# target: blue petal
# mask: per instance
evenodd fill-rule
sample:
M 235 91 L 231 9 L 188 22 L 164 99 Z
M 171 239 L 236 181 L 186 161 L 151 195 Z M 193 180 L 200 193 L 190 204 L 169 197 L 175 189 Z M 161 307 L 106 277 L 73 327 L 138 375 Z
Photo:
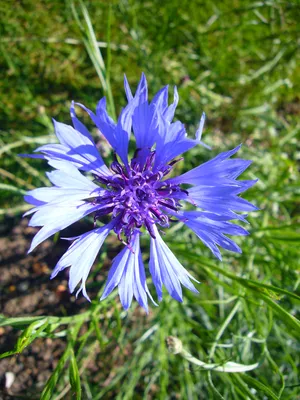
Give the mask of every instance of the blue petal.
M 182 303 L 182 293 L 181 284 L 183 285 L 193 292 L 198 293 L 197 289 L 195 288 L 190 279 L 196 280 L 192 277 L 180 263 L 161 238 L 155 225 L 153 227 L 156 238 L 151 238 L 150 258 L 149 267 L 157 293 L 159 301 L 162 299 L 162 284 L 164 284 L 172 297 Z
M 216 245 L 230 251 L 241 253 L 241 250 L 238 245 L 226 236 L 224 234 L 235 235 L 246 235 L 249 233 L 245 229 L 232 223 L 225 221 L 216 214 L 196 211 L 184 211 L 176 214 L 177 218 L 181 219 L 203 242 L 208 247 L 209 247 L 216 257 L 221 260 L 221 255 Z
M 51 160 L 49 163 L 52 167 L 57 168 L 54 171 L 46 173 L 49 179 L 52 183 L 58 187 L 70 188 L 79 189 L 91 192 L 95 190 L 99 189 L 99 186 L 94 183 L 89 179 L 79 172 L 71 163 L 64 161 Z
M 137 106 L 147 100 L 147 84 L 145 76 L 143 74 L 134 97 L 133 98 L 127 81 L 125 77 L 125 89 L 130 99 L 127 106 L 122 111 L 118 120 L 117 125 L 109 116 L 106 109 L 106 99 L 104 98 L 99 101 L 96 111 L 96 115 L 82 104 L 77 104 L 87 111 L 93 121 L 101 132 L 105 137 L 116 152 L 120 157 L 124 164 L 128 164 L 128 146 L 131 130 L 133 114 Z
M 186 200 L 199 207 L 205 210 L 217 213 L 221 213 L 226 210 L 245 211 L 254 211 L 259 209 L 252 204 L 242 198 L 236 195 L 245 190 L 250 186 L 252 186 L 252 181 L 244 181 L 247 183 L 241 187 L 233 185 L 207 186 L 202 185 L 190 188 L 188 191 L 189 194 Z M 213 185 L 213 176 L 211 179 Z
M 138 97 L 141 104 L 148 101 L 148 89 L 146 77 L 144 73 L 142 73 L 141 76 L 135 95 L 136 96 L 133 96 L 127 79 L 126 75 L 124 75 L 124 86 L 128 102 L 132 101 L 134 97 Z
M 47 174 L 50 181 L 57 186 L 51 187 L 45 187 L 32 190 L 25 195 L 24 199 L 31 204 L 38 206 L 48 203 L 56 204 L 60 203 L 86 199 L 101 196 L 104 192 L 104 190 L 80 173 L 74 165 L 64 161 L 53 160 L 48 163 L 54 167 L 58 168 L 58 169 Z
M 141 252 L 139 252 L 138 257 L 138 268 L 134 268 L 134 275 L 133 288 L 134 296 L 140 305 L 148 312 L 147 298 L 147 294 L 155 305 L 157 305 L 156 304 L 153 300 L 146 283 L 146 278 L 144 266 L 142 258 Z
M 131 91 L 130 86 L 127 79 L 126 75 L 124 73 L 124 87 L 127 99 L 128 102 L 132 100 L 133 98 L 133 96 Z
M 211 160 L 189 171 L 184 174 L 169 180 L 170 183 L 182 184 L 183 183 L 195 185 L 201 185 L 205 180 L 209 181 L 210 178 L 212 185 L 217 184 L 221 182 L 221 178 L 234 179 L 248 167 L 251 162 L 246 160 L 225 160 L 233 155 L 240 149 L 241 145 L 230 151 L 221 153 L 217 156 Z
M 28 252 L 29 253 L 42 242 L 59 231 L 67 227 L 87 215 L 97 210 L 100 206 L 94 206 L 93 204 L 82 201 L 73 201 L 68 203 L 66 202 L 59 204 L 55 203 L 55 204 L 50 203 L 37 207 L 29 212 L 35 212 L 30 221 L 28 226 L 44 226 L 35 236 L 32 241 L 31 246 Z
M 136 145 L 138 149 L 151 148 L 154 144 L 156 139 L 157 131 L 157 123 L 156 110 L 154 105 L 150 105 L 146 102 L 139 104 L 135 109 L 133 115 L 133 130 L 136 140 Z
M 211 147 L 201 141 L 202 134 L 204 126 L 206 116 L 204 112 L 203 111 L 200 121 L 199 126 L 196 132 L 195 137 L 196 140 L 198 144 L 200 144 L 210 150 L 211 150 Z
M 45 155 L 35 154 L 18 154 L 19 157 L 25 158 L 40 159 L 46 160 L 47 159 Z
M 186 211 L 176 212 L 178 213 L 173 212 L 172 215 L 177 217 L 182 215 L 183 219 L 189 219 L 206 218 L 210 220 L 218 222 L 218 221 L 225 222 L 236 219 L 239 219 L 235 213 L 231 212 L 219 214 L 213 213 L 212 212 L 200 211 L 194 210 L 196 211 Z M 236 226 L 238 226 L 231 223 L 230 224 L 231 225 Z M 247 218 L 247 214 L 243 216 Z M 248 231 L 243 230 L 246 232 Z M 244 233 L 247 234 L 249 233 Z
M 239 197 L 235 196 L 228 196 L 223 198 L 213 197 L 204 197 L 199 196 L 199 198 L 193 196 L 189 196 L 186 200 L 190 202 L 198 207 L 202 208 L 204 210 L 219 214 L 221 214 L 229 210 L 242 212 L 256 211 L 259 209 L 249 202 Z
M 65 228 L 88 214 L 101 208 L 101 205 L 95 205 L 89 202 L 82 201 L 82 200 L 100 196 L 104 191 L 84 176 L 70 163 L 63 161 L 51 160 L 50 164 L 58 169 L 49 173 L 48 176 L 51 182 L 57 186 L 36 189 L 29 191 L 24 199 L 37 207 L 28 211 L 25 215 L 34 214 L 29 222 L 29 226 L 44 226 L 36 235 L 33 240 L 29 253 L 40 243 L 58 231 Z
M 48 203 L 52 203 L 52 204 L 68 202 L 76 200 L 92 199 L 92 198 L 101 196 L 105 191 L 81 174 L 75 167 L 71 166 L 72 171 L 60 170 L 49 172 L 48 176 L 51 182 L 57 186 L 50 187 L 46 187 L 30 190 L 24 197 L 25 201 L 36 206 L 42 205 Z M 56 161 L 56 163 L 61 163 L 61 161 Z
M 160 115 L 164 115 L 164 112 L 167 110 L 168 106 L 168 85 L 158 91 L 151 101 L 151 105 L 154 106 L 157 111 Z
M 76 117 L 71 106 L 71 112 L 76 125 L 81 131 L 77 130 L 70 126 L 58 122 L 54 120 L 54 125 L 56 134 L 61 144 L 50 144 L 42 146 L 35 150 L 35 152 L 41 152 L 45 155 L 47 159 L 61 160 L 65 160 L 70 162 L 78 168 L 83 170 L 106 175 L 110 175 L 111 173 L 105 165 L 88 131 L 87 130 Z
M 31 204 L 36 205 L 40 205 L 51 202 L 52 204 L 56 203 L 67 202 L 77 200 L 81 200 L 100 196 L 104 192 L 99 188 L 95 191 L 86 190 L 70 188 L 46 187 L 42 187 L 29 191 L 24 197 L 25 201 Z
M 109 272 L 107 280 L 104 291 L 100 299 L 101 300 L 105 299 L 114 289 L 115 287 L 119 285 L 122 276 L 128 262 L 129 261 L 130 251 L 126 246 L 115 258 Z M 130 262 L 133 262 L 132 258 Z
M 143 103 L 148 101 L 148 87 L 146 77 L 144 73 L 142 73 L 141 76 L 140 82 L 139 82 L 136 93 L 135 92 L 135 97 L 138 97 L 140 103 Z
M 145 76 L 143 74 L 134 97 L 135 105 L 132 117 L 133 130 L 136 140 L 136 145 L 138 149 L 151 148 L 155 142 L 156 136 L 157 119 L 156 118 L 157 106 L 156 102 L 152 102 L 149 106 L 148 101 L 148 95 L 147 82 Z M 157 101 L 161 101 L 158 98 Z
M 117 153 L 120 157 L 124 164 L 127 165 L 128 163 L 128 147 L 131 130 L 132 124 L 132 120 L 133 114 L 137 105 L 138 100 L 135 98 L 129 102 L 127 106 L 122 110 L 118 121 L 116 129 L 116 133 L 117 143 L 115 149 Z
M 67 161 L 72 164 L 77 168 L 84 171 L 91 172 L 97 175 L 98 174 L 108 176 L 112 174 L 107 167 L 100 160 L 100 155 L 95 155 L 90 154 L 90 146 L 79 146 L 75 149 L 71 149 L 68 147 L 58 144 L 50 144 L 42 146 L 35 150 L 43 153 L 44 155 L 42 158 L 49 160 L 58 160 Z
M 108 296 L 117 285 L 119 289 L 120 300 L 125 310 L 129 308 L 131 304 L 133 296 L 134 296 L 141 306 L 148 312 L 147 295 L 152 299 L 146 283 L 146 280 L 143 263 L 140 250 L 139 237 L 139 233 L 136 233 L 132 239 L 130 244 L 130 248 L 127 246 L 116 256 L 110 269 L 107 281 L 101 300 L 102 300 Z
M 76 149 L 81 146 L 88 146 L 89 153 L 86 155 L 95 155 L 96 157 L 100 157 L 97 149 L 94 143 L 92 138 L 89 134 L 86 129 L 82 129 L 84 133 L 75 129 L 71 126 L 53 120 L 55 132 L 61 144 L 72 149 Z
M 159 137 L 158 134 L 158 126 L 159 122 L 158 118 L 163 119 L 166 123 L 170 123 L 173 118 L 178 101 L 178 95 L 176 87 L 174 89 L 174 103 L 168 106 L 168 85 L 159 91 L 154 97 L 150 105 L 148 103 L 148 95 L 139 94 L 139 104 L 134 112 L 133 119 L 133 128 L 137 144 L 137 148 L 141 149 L 144 148 L 151 148 Z M 138 90 L 144 90 L 146 93 L 147 83 L 141 80 Z
M 197 185 L 193 187 L 188 190 L 191 197 L 196 196 L 194 197 L 200 196 L 217 197 L 221 198 L 227 196 L 237 195 L 243 192 L 253 186 L 258 180 L 238 181 L 223 179 L 223 183 L 221 183 L 214 185 L 212 181 L 204 182 L 208 184 Z
M 98 102 L 96 110 L 96 116 L 90 109 L 79 103 L 75 103 L 82 108 L 88 113 L 90 117 L 97 127 L 107 140 L 114 149 L 115 149 L 117 142 L 115 134 L 116 124 L 110 116 L 108 115 L 106 107 L 106 98 L 104 97 Z
M 173 103 L 169 106 L 163 114 L 163 116 L 166 120 L 166 121 L 170 122 L 173 120 L 176 108 L 178 104 L 179 98 L 177 88 L 175 85 L 174 90 L 174 99 Z
M 205 117 L 206 117 L 204 112 L 203 111 L 199 125 L 199 127 L 197 131 L 196 132 L 196 140 L 201 141 L 202 134 L 204 126 L 205 121 Z
M 38 199 L 39 196 L 35 197 L 35 195 L 32 195 L 30 190 L 24 197 L 24 200 L 28 203 L 35 206 L 39 206 L 43 205 L 47 203 L 47 201 L 43 201 Z M 26 212 L 25 213 L 23 216 L 24 217 L 28 215 L 32 214 L 32 212 L 34 211 L 30 210 Z M 38 189 L 33 189 L 36 190 Z
M 203 145 L 207 147 L 206 145 L 196 138 L 196 140 L 189 139 L 184 126 L 181 122 L 177 121 L 171 124 L 169 118 L 164 116 L 173 114 L 173 110 L 169 112 L 170 106 L 167 111 L 163 115 L 157 114 L 158 123 L 158 127 L 156 135 L 156 155 L 154 168 L 157 170 L 179 155 L 184 153 L 199 144 Z M 178 99 L 172 104 L 176 103 Z
M 183 124 L 178 121 L 172 124 L 171 124 L 159 116 L 158 117 L 158 131 L 156 143 L 156 155 L 155 160 L 154 169 L 159 169 L 170 161 L 174 158 L 190 149 L 196 145 L 196 141 L 187 138 L 185 129 Z
M 90 301 L 90 299 L 86 291 L 85 283 L 88 277 L 90 270 L 101 247 L 112 227 L 112 223 L 108 224 L 108 225 L 98 228 L 79 236 L 71 245 L 67 251 L 58 262 L 51 276 L 51 280 L 60 272 L 71 265 L 69 277 L 69 287 L 71 294 L 73 292 L 80 281 L 81 281 L 81 285 L 75 296 L 82 290 L 84 296 Z
M 72 101 L 70 109 L 70 113 L 72 120 L 73 125 L 75 129 L 76 130 L 86 137 L 88 141 L 89 142 L 93 143 L 93 139 L 87 128 L 85 126 L 82 122 L 78 120 L 75 109 L 75 105 L 74 101 Z
M 177 90 L 174 86 L 174 102 L 168 107 L 168 86 L 161 89 L 154 97 L 149 106 L 146 94 L 144 96 L 142 91 L 146 92 L 147 84 L 142 78 L 134 97 L 139 97 L 139 103 L 136 107 L 133 114 L 133 129 L 138 149 L 151 149 L 156 142 L 156 156 L 155 169 L 158 169 L 171 160 L 180 154 L 188 150 L 198 144 L 204 144 L 199 140 L 192 140 L 187 137 L 183 124 L 179 122 L 171 124 L 179 99 Z M 127 82 L 125 79 L 125 89 L 129 100 L 132 96 Z

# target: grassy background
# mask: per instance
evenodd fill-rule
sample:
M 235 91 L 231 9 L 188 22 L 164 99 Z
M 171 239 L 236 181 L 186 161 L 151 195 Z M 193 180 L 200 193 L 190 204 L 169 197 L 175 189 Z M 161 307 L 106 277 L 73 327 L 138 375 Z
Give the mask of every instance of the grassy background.
M 300 332 L 299 323 L 296 319 L 299 259 L 300 226 L 299 209 L 299 116 L 300 112 L 299 85 L 299 29 L 300 7 L 297 1 L 253 1 L 246 0 L 218 1 L 157 0 L 141 1 L 85 1 L 106 66 L 102 72 L 106 83 L 110 84 L 117 112 L 124 106 L 123 77 L 125 72 L 131 84 L 135 86 L 142 71 L 146 72 L 151 97 L 163 84 L 177 85 L 180 97 L 176 117 L 185 123 L 188 131 L 193 136 L 202 111 L 206 111 L 207 119 L 203 140 L 213 148 L 212 153 L 200 148 L 193 149 L 177 169 L 186 170 L 239 143 L 244 143 L 239 156 L 253 160 L 253 164 L 243 178 L 259 178 L 259 182 L 244 196 L 262 209 L 249 217 L 251 235 L 237 240 L 244 252 L 240 255 L 223 252 L 225 261 L 219 263 L 189 231 L 175 228 L 165 236 L 167 243 L 181 261 L 202 283 L 199 297 L 185 291 L 185 302 L 179 305 L 166 294 L 162 303 L 146 317 L 134 305 L 128 313 L 122 311 L 118 300 L 109 299 L 99 304 L 96 298 L 84 314 L 64 320 L 51 316 L 39 320 L 35 317 L 15 320 L 3 317 L 2 324 L 13 326 L 23 332 L 16 350 L 21 350 L 36 337 L 66 337 L 66 350 L 44 391 L 43 399 L 58 399 L 66 386 L 76 398 L 159 399 L 295 399 L 299 392 L 297 339 Z M 99 59 L 95 58 L 95 48 L 88 54 L 87 49 L 91 42 L 80 4 L 75 3 L 84 32 L 78 26 L 68 1 L 28 1 L 0 2 L 2 33 L 0 41 L 0 148 L 1 204 L 0 217 L 5 225 L 8 214 L 18 219 L 25 208 L 22 197 L 23 190 L 45 185 L 44 168 L 39 160 L 19 159 L 16 154 L 31 152 L 38 144 L 53 141 L 52 117 L 66 123 L 70 121 L 68 109 L 72 98 L 93 109 L 104 91 L 99 79 Z M 164 340 L 172 334 L 183 342 L 184 348 L 202 361 L 220 363 L 230 360 L 245 364 L 261 363 L 254 371 L 243 374 L 235 373 L 208 372 L 169 352 Z M 100 344 L 101 350 L 98 359 L 97 383 L 84 368 L 85 359 L 93 357 L 94 347 Z M 106 246 L 100 260 L 108 257 Z M 91 127 L 85 115 L 81 114 L 83 120 Z M 147 259 L 148 246 L 145 240 L 144 246 Z M 88 333 L 82 334 L 83 323 Z M 101 261 L 94 275 L 101 269 Z

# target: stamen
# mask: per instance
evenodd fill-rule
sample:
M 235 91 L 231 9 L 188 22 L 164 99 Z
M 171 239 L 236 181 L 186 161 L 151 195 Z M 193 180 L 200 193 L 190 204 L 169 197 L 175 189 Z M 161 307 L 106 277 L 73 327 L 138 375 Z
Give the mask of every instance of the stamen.
M 131 244 L 127 243 L 123 240 L 121 240 L 122 243 L 127 247 L 128 247 L 132 254 L 136 254 L 135 253 L 133 249 L 130 245 Z
M 169 208 L 175 211 L 177 211 L 177 208 L 172 205 L 169 204 L 163 201 L 158 201 L 158 203 L 165 207 Z
M 153 228 L 153 224 L 149 223 L 146 219 L 145 221 L 145 225 L 149 233 L 153 239 L 156 239 L 155 233 Z

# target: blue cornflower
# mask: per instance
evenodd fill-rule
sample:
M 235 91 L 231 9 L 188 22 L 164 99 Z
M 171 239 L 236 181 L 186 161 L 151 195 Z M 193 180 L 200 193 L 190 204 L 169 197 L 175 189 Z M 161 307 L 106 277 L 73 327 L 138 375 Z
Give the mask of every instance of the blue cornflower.
M 195 139 L 188 138 L 183 124 L 178 121 L 172 123 L 179 96 L 175 86 L 173 103 L 168 106 L 168 87 L 161 88 L 149 105 L 146 79 L 143 74 L 134 97 L 125 76 L 125 89 L 128 102 L 116 124 L 107 114 L 105 97 L 99 101 L 95 114 L 82 105 L 78 104 L 86 110 L 95 124 L 114 150 L 114 159 L 109 169 L 105 164 L 88 130 L 77 118 L 73 102 L 71 106 L 71 116 L 74 127 L 54 121 L 55 132 L 60 143 L 41 146 L 35 151 L 41 153 L 32 157 L 46 159 L 54 171 L 46 173 L 53 186 L 35 189 L 28 192 L 24 199 L 35 207 L 24 215 L 34 214 L 29 222 L 30 226 L 43 226 L 32 241 L 29 252 L 50 236 L 88 215 L 94 215 L 95 229 L 74 238 L 72 244 L 58 262 L 50 278 L 70 266 L 69 287 L 72 293 L 80 283 L 79 289 L 88 300 L 85 284 L 91 268 L 104 241 L 110 232 L 114 232 L 125 246 L 113 261 L 101 300 L 106 298 L 117 285 L 121 302 L 125 309 L 129 308 L 133 297 L 147 310 L 147 295 L 152 299 L 146 283 L 146 276 L 140 248 L 140 235 L 144 232 L 150 236 L 150 256 L 149 267 L 159 300 L 161 300 L 163 284 L 174 299 L 182 301 L 182 285 L 197 293 L 191 280 L 197 281 L 187 272 L 164 242 L 159 231 L 177 220 L 181 221 L 191 229 L 213 253 L 221 261 L 221 255 L 218 246 L 234 252 L 241 252 L 240 247 L 225 235 L 248 235 L 245 229 L 230 222 L 235 219 L 245 222 L 245 216 L 235 212 L 258 210 L 255 206 L 238 196 L 254 184 L 255 180 L 241 181 L 236 179 L 252 162 L 240 159 L 230 159 L 241 147 L 220 154 L 211 160 L 177 177 L 167 177 L 174 165 L 183 158 L 175 158 L 201 142 L 201 135 L 204 123 L 203 114 Z M 136 150 L 132 159 L 128 160 L 128 146 L 132 129 L 136 140 Z M 109 222 L 101 226 L 97 224 L 108 220 L 109 215 Z M 182 207 L 188 203 L 189 207 Z

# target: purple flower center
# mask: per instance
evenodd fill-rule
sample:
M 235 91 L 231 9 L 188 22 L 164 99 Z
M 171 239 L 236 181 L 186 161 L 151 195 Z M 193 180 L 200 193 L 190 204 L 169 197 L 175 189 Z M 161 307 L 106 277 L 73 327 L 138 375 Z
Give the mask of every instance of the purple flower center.
M 172 169 L 174 165 L 178 160 L 173 161 L 159 170 L 154 170 L 155 151 L 148 151 L 143 161 L 138 151 L 128 166 L 122 165 L 116 158 L 110 168 L 115 174 L 111 176 L 96 176 L 96 178 L 106 189 L 104 194 L 95 201 L 102 205 L 94 216 L 95 220 L 111 213 L 115 219 L 115 225 L 114 229 L 120 240 L 122 240 L 122 234 L 126 237 L 127 244 L 130 241 L 133 231 L 137 228 L 145 227 L 153 238 L 155 238 L 153 225 L 157 223 L 164 227 L 168 227 L 171 219 L 167 214 L 169 210 L 176 211 L 181 207 L 179 200 L 186 197 L 186 193 L 179 185 L 166 183 L 162 180 Z

